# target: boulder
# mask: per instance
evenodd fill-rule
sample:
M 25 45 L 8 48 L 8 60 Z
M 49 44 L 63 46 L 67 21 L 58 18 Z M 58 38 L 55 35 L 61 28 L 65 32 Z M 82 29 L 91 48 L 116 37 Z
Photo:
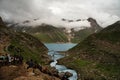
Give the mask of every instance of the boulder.
M 42 72 L 38 69 L 34 69 L 35 76 L 36 75 L 40 75 L 41 73 Z
M 65 75 L 69 77 L 73 76 L 73 74 L 69 72 L 65 72 Z

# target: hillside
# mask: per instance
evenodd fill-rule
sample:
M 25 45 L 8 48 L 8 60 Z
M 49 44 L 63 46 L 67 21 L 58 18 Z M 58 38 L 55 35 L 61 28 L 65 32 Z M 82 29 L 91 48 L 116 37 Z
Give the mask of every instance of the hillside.
M 4 24 L 4 23 L 0 17 L 0 55 L 7 54 L 5 53 L 10 53 L 12 55 L 17 54 L 21 54 L 24 58 L 26 60 L 33 59 L 40 62 L 40 63 L 44 64 L 46 63 L 48 59 L 47 52 L 48 49 L 44 46 L 44 44 L 39 41 L 39 40 L 32 36 L 25 33 L 19 32 L 15 32 L 11 29 L 7 28 Z
M 51 25 L 45 24 L 44 23 L 38 26 L 33 27 L 29 26 L 17 26 L 19 25 L 12 27 L 11 28 L 18 32 L 22 32 L 30 34 L 34 36 L 40 40 L 41 41 L 47 43 L 62 42 L 68 42 L 67 36 L 62 30 Z
M 63 31 L 58 28 L 54 27 L 55 26 L 49 25 L 43 24 L 43 25 L 36 27 L 38 28 L 34 28 L 31 30 L 39 30 L 37 31 L 33 34 L 33 35 L 39 39 L 44 42 L 50 43 L 57 42 L 68 42 L 68 41 L 67 37 Z M 33 31 L 28 31 L 31 32 Z
M 81 42 L 76 46 L 69 50 L 67 53 L 68 56 L 60 61 L 62 64 L 66 64 L 68 66 L 77 70 L 79 75 L 79 78 L 83 80 L 118 80 L 120 79 L 119 75 L 120 75 L 120 42 L 120 23 L 119 21 L 107 27 L 98 33 L 93 34 L 89 36 L 84 40 Z
M 87 19 L 89 23 L 90 21 L 90 26 L 92 27 L 85 27 L 84 25 L 83 29 L 77 31 L 76 32 L 74 28 L 71 29 L 71 33 L 73 36 L 72 40 L 70 41 L 77 43 L 82 41 L 90 35 L 94 33 L 97 33 L 102 30 L 102 27 L 98 24 L 96 20 L 92 18 L 88 18 L 89 19 Z
M 52 76 L 44 72 L 39 70 L 40 69 L 34 69 L 34 73 L 33 74 L 33 69 L 32 68 L 28 69 L 26 67 L 28 66 L 24 64 L 23 65 L 19 65 L 15 66 L 17 65 L 4 66 L 0 67 L 0 80 L 60 80 L 60 79 L 54 76 Z M 54 73 L 52 71 L 51 69 L 51 73 Z
M 26 33 L 18 32 L 15 31 L 10 28 L 6 27 L 0 16 L 0 80 L 61 80 L 59 79 L 63 77 L 60 72 L 58 75 L 58 71 L 53 67 L 51 67 L 49 66 L 50 60 L 49 56 L 47 54 L 48 50 L 45 45 L 36 38 Z M 10 54 L 11 58 L 11 62 L 7 62 L 10 61 L 10 57 L 8 57 L 8 59 L 4 56 L 7 54 Z M 23 62 L 21 62 L 19 55 L 23 57 Z

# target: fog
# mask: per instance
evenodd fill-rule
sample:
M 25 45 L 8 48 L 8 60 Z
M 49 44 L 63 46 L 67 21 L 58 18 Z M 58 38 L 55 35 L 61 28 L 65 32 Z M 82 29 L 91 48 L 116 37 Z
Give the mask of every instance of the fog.
M 78 19 L 87 19 L 87 18 L 91 17 L 97 20 L 98 23 L 103 27 L 105 27 L 111 24 L 112 24 L 117 21 L 120 20 L 120 0 L 0 0 L 0 15 L 4 20 L 5 21 L 12 21 L 18 23 L 20 23 L 26 20 L 30 20 L 31 22 L 30 21 L 29 25 L 39 25 L 42 23 L 46 23 L 58 26 L 64 26 L 69 28 L 73 27 L 82 26 L 90 26 L 88 21 L 86 20 L 85 21 L 73 22 L 70 23 L 66 21 L 62 21 L 63 18 L 74 21 Z M 36 21 L 33 19 L 37 19 Z

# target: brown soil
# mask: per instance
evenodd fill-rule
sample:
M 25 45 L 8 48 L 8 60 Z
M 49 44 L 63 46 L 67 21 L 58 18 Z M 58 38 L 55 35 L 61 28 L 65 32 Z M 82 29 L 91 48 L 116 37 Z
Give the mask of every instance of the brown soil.
M 33 71 L 33 69 L 31 68 L 27 70 L 26 67 L 26 65 L 22 65 L 18 66 L 11 65 L 9 66 L 4 66 L 0 68 L 0 80 L 60 80 L 60 79 L 53 76 L 49 76 L 48 74 L 43 73 L 37 69 L 34 70 L 34 74 Z

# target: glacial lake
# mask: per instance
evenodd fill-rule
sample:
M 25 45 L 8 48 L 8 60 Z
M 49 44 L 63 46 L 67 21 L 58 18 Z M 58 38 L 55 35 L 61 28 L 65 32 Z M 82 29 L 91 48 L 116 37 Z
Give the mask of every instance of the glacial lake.
M 56 51 L 66 51 L 75 46 L 77 44 L 71 43 L 45 43 L 46 47 L 50 50 L 49 51 L 53 50 Z

